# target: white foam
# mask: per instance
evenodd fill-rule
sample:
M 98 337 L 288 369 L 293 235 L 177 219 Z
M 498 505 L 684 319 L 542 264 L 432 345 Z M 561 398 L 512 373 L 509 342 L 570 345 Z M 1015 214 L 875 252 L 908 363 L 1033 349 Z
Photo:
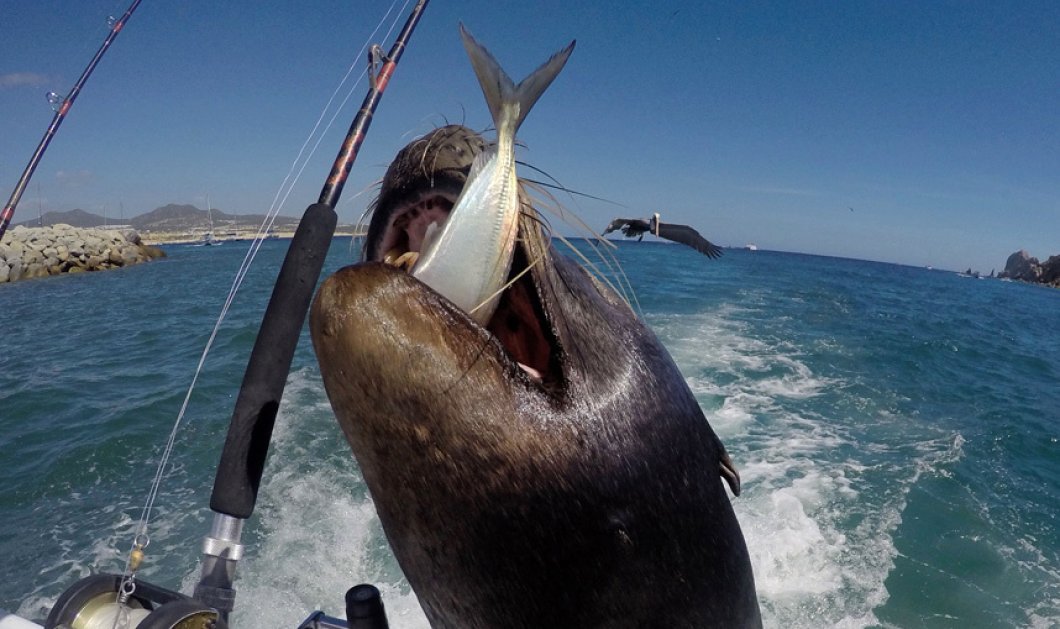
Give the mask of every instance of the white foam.
M 237 604 L 233 618 L 235 626 L 269 629 L 290 629 L 318 609 L 339 619 L 345 617 L 344 593 L 358 583 L 370 582 L 380 588 L 391 624 L 395 629 L 430 627 L 392 556 L 348 446 L 333 418 L 319 377 L 314 370 L 304 369 L 291 374 L 274 432 L 273 442 L 256 513 L 260 525 L 248 541 L 247 557 L 239 568 Z M 196 579 L 188 579 L 184 588 L 192 588 Z
M 858 461 L 836 455 L 844 448 L 887 457 L 887 445 L 856 444 L 845 426 L 831 418 L 807 414 L 800 405 L 844 383 L 813 372 L 793 346 L 751 337 L 734 309 L 700 315 L 659 317 L 656 327 L 740 469 L 745 493 L 732 502 L 748 543 L 766 626 L 797 628 L 826 626 L 857 627 L 879 624 L 873 612 L 888 596 L 884 583 L 897 555 L 891 535 L 900 523 L 908 489 L 922 473 L 960 457 L 961 439 L 913 446 L 910 473 L 880 495 L 864 496 L 872 470 L 860 455 Z M 341 618 L 344 592 L 355 583 L 370 582 L 381 588 L 394 629 L 423 628 L 429 625 L 392 556 L 351 454 L 333 419 L 316 371 L 305 369 L 292 374 L 278 422 L 257 512 L 260 522 L 239 574 L 236 625 L 279 629 L 294 626 L 317 608 Z M 884 422 L 895 420 L 884 412 L 864 409 Z
M 837 460 L 832 453 L 850 442 L 843 429 L 820 417 L 803 415 L 799 404 L 843 383 L 817 374 L 800 358 L 798 348 L 782 340 L 752 337 L 743 319 L 747 311 L 724 306 L 715 312 L 688 315 L 668 315 L 652 322 L 659 337 L 666 344 L 717 433 L 723 438 L 741 473 L 744 492 L 733 504 L 747 540 L 766 626 L 803 627 L 836 626 L 860 627 L 877 622 L 872 610 L 886 600 L 885 582 L 895 552 L 891 536 L 901 508 L 897 503 L 878 506 L 884 515 L 866 514 L 860 526 L 852 530 L 843 524 L 846 515 L 859 509 L 858 478 L 866 469 L 857 461 Z

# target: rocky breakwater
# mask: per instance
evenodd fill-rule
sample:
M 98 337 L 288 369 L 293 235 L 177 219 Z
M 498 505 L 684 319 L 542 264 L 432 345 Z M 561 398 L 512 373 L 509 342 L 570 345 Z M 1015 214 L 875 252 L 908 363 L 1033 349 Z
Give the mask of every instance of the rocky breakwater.
M 164 252 L 156 247 L 143 244 L 138 233 L 133 230 L 120 231 L 97 228 L 84 229 L 61 224 L 31 229 L 20 225 L 8 231 L 0 244 L 0 283 L 10 282 L 59 274 L 102 270 L 127 266 L 164 256 Z
M 998 277 L 1034 283 L 1045 284 L 1060 288 L 1060 255 L 1054 255 L 1041 264 L 1038 259 L 1029 255 L 1026 251 L 1021 250 L 1009 256 L 1004 270 Z

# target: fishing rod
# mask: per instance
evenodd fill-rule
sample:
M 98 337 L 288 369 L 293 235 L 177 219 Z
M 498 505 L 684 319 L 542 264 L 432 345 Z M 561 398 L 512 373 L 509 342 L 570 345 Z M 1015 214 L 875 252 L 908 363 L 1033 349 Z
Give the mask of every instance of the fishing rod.
M 190 597 L 135 579 L 148 540 L 145 531 L 138 532 L 125 575 L 97 574 L 78 581 L 59 597 L 43 628 L 50 629 L 71 626 L 95 628 L 117 626 L 144 629 L 168 629 L 205 626 L 226 629 L 235 599 L 234 582 L 236 567 L 243 554 L 242 528 L 254 509 L 274 424 L 299 336 L 337 224 L 336 205 L 378 105 L 428 1 L 418 0 L 389 52 L 385 56 L 377 45 L 370 48 L 370 89 L 345 138 L 317 202 L 306 208 L 279 272 L 254 345 L 237 399 L 216 475 L 210 506 L 215 513 L 210 532 L 203 541 L 201 579 Z M 346 592 L 346 621 L 315 612 L 298 629 L 388 629 L 388 623 L 378 589 L 369 584 L 359 584 Z
M 58 106 L 51 122 L 15 187 L 6 205 L 0 214 L 0 241 L 4 236 L 23 193 L 44 153 L 85 83 L 106 51 L 139 5 L 142 0 L 134 0 L 121 18 L 113 22 L 110 31 L 100 47 L 71 90 Z
M 298 339 L 337 224 L 335 208 L 382 96 L 429 0 L 418 0 L 389 52 L 384 56 L 379 46 L 372 46 L 369 55 L 371 67 L 370 88 L 343 142 L 317 202 L 306 209 L 290 245 L 263 318 L 239 393 L 217 471 L 209 508 L 215 512 L 210 534 L 204 541 L 201 579 L 195 590 L 195 598 L 218 610 L 225 619 L 232 609 L 235 593 L 233 586 L 235 568 L 243 548 L 240 542 L 243 523 L 253 512 L 276 416 Z M 373 592 L 380 616 L 383 612 L 377 589 L 367 586 L 348 593 L 348 613 L 362 615 L 363 607 L 374 609 L 372 601 L 363 600 Z

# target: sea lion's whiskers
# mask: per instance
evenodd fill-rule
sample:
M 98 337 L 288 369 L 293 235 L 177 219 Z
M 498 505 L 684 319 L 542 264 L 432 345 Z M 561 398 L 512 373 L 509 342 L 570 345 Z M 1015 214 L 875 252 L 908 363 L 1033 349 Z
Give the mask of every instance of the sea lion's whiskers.
M 427 156 L 431 149 L 434 141 L 438 133 L 431 132 L 427 137 L 426 141 L 422 138 L 418 141 L 423 142 L 423 151 L 418 161 L 422 169 L 423 174 L 429 183 L 430 187 L 434 186 L 434 179 L 435 167 L 441 151 L 435 151 L 433 157 L 434 161 L 428 167 L 427 160 Z M 436 131 L 440 128 L 445 128 L 444 127 L 436 127 L 434 131 Z M 449 138 L 440 138 L 444 140 Z
M 361 231 L 365 227 L 365 223 L 371 215 L 375 209 L 374 205 L 370 205 L 362 212 L 355 224 L 355 231 Z
M 433 167 L 437 160 L 437 151 L 434 156 L 434 161 L 429 169 L 427 165 L 427 157 L 433 141 L 436 134 L 432 134 L 430 138 L 424 144 L 424 148 L 419 160 L 423 172 L 429 183 L 430 187 L 433 187 L 435 182 L 433 172 Z
M 576 214 L 567 210 L 549 190 L 539 182 L 520 179 L 520 184 L 529 197 L 530 190 L 536 192 L 539 203 L 535 205 L 560 219 L 563 223 L 588 236 L 584 239 L 597 258 L 602 261 L 608 272 L 604 272 L 565 237 L 561 235 L 555 235 L 582 263 L 584 268 L 600 281 L 605 284 L 623 299 L 630 308 L 638 312 L 642 311 L 632 285 L 613 252 L 617 247 L 605 239 L 601 238 Z M 611 251 L 600 250 L 599 243 L 611 248 Z M 612 281 L 611 276 L 619 279 L 618 285 Z
M 559 234 L 554 237 L 567 246 L 569 252 L 573 253 L 583 264 L 583 268 L 590 272 L 595 278 L 605 284 L 613 291 L 618 294 L 630 309 L 640 313 L 642 312 L 639 302 L 625 273 L 621 266 L 616 263 L 613 268 L 604 256 L 592 243 L 588 244 L 608 265 L 609 270 L 619 275 L 624 282 L 617 286 L 611 279 L 608 274 L 603 272 L 585 255 L 579 250 L 565 237 Z M 630 300 L 632 296 L 632 304 Z
M 365 233 L 366 222 L 376 209 L 378 204 L 378 194 L 375 200 L 368 204 L 355 223 L 354 229 L 355 235 L 358 233 Z M 381 188 L 383 181 L 382 177 L 378 180 L 367 184 L 361 191 L 354 195 L 355 199 L 365 192 L 373 188 Z M 356 238 L 351 238 L 350 245 L 350 252 L 352 255 L 353 245 Z

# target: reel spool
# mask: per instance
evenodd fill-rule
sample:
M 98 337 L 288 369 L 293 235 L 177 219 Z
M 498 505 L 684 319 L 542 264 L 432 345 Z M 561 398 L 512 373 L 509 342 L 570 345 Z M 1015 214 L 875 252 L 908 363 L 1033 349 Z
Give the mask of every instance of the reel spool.
M 128 629 L 228 629 L 227 623 L 222 619 L 217 611 L 184 595 L 140 581 L 138 581 L 134 592 L 128 597 L 124 606 L 118 602 L 122 579 L 119 575 L 100 574 L 91 576 L 78 581 L 60 596 L 44 624 L 45 629 L 112 629 L 119 614 L 126 614 Z

